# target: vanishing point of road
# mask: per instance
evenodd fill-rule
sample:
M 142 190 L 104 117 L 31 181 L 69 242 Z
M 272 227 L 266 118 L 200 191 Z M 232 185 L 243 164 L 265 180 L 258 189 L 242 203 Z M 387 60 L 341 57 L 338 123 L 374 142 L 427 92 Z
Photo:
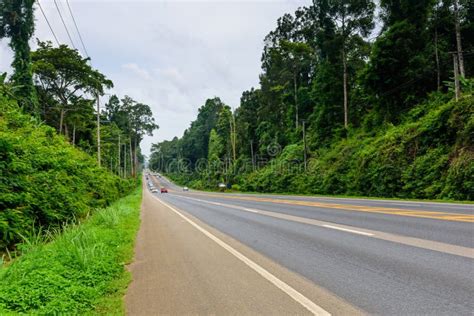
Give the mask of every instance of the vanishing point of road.
M 373 314 L 396 315 L 474 315 L 474 204 L 465 204 L 289 196 L 211 193 L 195 191 L 186 192 L 163 178 L 151 177 L 156 185 L 168 188 L 169 194 L 152 193 L 144 187 L 140 232 L 137 237 L 134 262 L 130 267 L 133 279 L 126 296 L 126 308 L 130 315 L 179 314 L 269 314 L 284 315 L 297 314 L 336 315 Z

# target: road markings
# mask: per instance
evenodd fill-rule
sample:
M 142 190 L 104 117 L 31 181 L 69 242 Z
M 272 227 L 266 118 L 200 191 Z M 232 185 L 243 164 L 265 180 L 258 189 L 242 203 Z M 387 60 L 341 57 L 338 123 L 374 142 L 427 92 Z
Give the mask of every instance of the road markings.
M 384 207 L 366 206 L 343 204 L 328 203 L 300 200 L 291 200 L 279 198 L 258 198 L 243 196 L 234 196 L 221 194 L 193 193 L 190 194 L 229 199 L 244 200 L 258 202 L 264 202 L 282 204 L 314 207 L 335 209 L 339 209 L 345 211 L 353 211 L 375 213 L 403 216 L 451 221 L 474 223 L 474 214 L 452 213 L 442 212 L 404 209 Z
M 374 234 L 370 233 L 368 233 L 360 231 L 349 229 L 344 228 L 325 224 L 326 225 L 321 225 L 324 227 L 339 230 L 347 232 L 349 232 L 362 235 L 369 236 L 374 236 Z
M 213 241 L 233 255 L 263 277 L 281 290 L 312 313 L 315 315 L 322 315 L 326 316 L 331 314 L 314 303 L 302 294 L 293 288 L 247 257 L 220 239 L 193 221 L 172 206 L 153 195 L 152 195 L 156 200 L 171 210 Z
M 257 213 L 257 214 L 261 212 L 258 210 L 253 209 L 249 208 L 244 208 L 244 210 L 250 212 Z
M 352 226 L 341 225 L 335 226 L 330 222 L 326 222 L 314 219 L 302 217 L 259 209 L 252 209 L 240 206 L 209 201 L 176 194 L 172 196 L 180 198 L 187 199 L 209 204 L 256 213 L 262 215 L 295 222 L 344 231 L 349 233 L 353 233 L 367 236 L 368 237 L 397 243 L 406 245 L 440 252 L 464 257 L 474 259 L 474 249 L 472 248 L 444 243 L 430 240 L 426 240 L 418 238 L 398 235 L 374 230 L 362 229 L 354 230 Z

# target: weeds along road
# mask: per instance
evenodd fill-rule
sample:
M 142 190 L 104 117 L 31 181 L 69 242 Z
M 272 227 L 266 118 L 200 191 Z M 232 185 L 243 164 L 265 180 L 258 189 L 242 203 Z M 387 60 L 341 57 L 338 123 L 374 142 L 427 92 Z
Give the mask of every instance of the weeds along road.
M 163 178 L 154 178 L 157 184 L 168 188 L 169 194 L 153 194 L 145 189 L 142 210 L 142 226 L 137 239 L 135 261 L 131 267 L 133 280 L 126 297 L 127 310 L 131 314 L 182 313 L 217 314 L 348 314 L 365 313 L 388 314 L 459 314 L 471 315 L 474 308 L 474 205 L 456 204 L 265 195 L 186 192 Z

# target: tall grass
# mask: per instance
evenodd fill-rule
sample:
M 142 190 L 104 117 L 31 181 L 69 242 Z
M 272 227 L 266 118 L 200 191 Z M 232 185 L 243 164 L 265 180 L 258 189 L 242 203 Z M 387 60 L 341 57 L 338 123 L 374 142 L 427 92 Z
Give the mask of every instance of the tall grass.
M 23 255 L 0 269 L 0 314 L 16 313 L 41 314 L 79 314 L 92 312 L 102 314 L 123 314 L 122 298 L 131 276 L 124 267 L 132 258 L 134 240 L 139 223 L 139 211 L 141 196 L 141 189 L 137 189 L 134 193 L 118 201 L 109 207 L 96 212 L 82 224 L 72 223 L 60 231 L 45 233 L 38 230 L 28 236 L 24 236 Z

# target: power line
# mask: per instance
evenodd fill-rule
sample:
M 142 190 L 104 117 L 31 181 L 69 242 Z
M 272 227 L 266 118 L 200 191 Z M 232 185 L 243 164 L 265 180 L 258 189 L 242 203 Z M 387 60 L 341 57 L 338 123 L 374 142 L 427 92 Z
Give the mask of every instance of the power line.
M 61 12 L 59 8 L 56 0 L 54 0 L 54 3 L 58 12 L 63 25 L 70 40 L 73 48 L 76 49 L 76 48 L 73 41 L 66 24 L 62 16 Z
M 47 23 L 52 34 L 55 39 L 55 40 L 59 47 L 60 45 L 60 44 L 56 35 L 49 21 L 44 12 L 39 0 L 37 1 L 41 12 Z
M 89 58 L 89 55 L 87 51 L 84 43 L 80 32 L 75 19 L 69 3 L 69 0 L 66 0 L 67 6 L 68 8 L 73 21 L 81 43 L 85 53 L 87 58 Z

